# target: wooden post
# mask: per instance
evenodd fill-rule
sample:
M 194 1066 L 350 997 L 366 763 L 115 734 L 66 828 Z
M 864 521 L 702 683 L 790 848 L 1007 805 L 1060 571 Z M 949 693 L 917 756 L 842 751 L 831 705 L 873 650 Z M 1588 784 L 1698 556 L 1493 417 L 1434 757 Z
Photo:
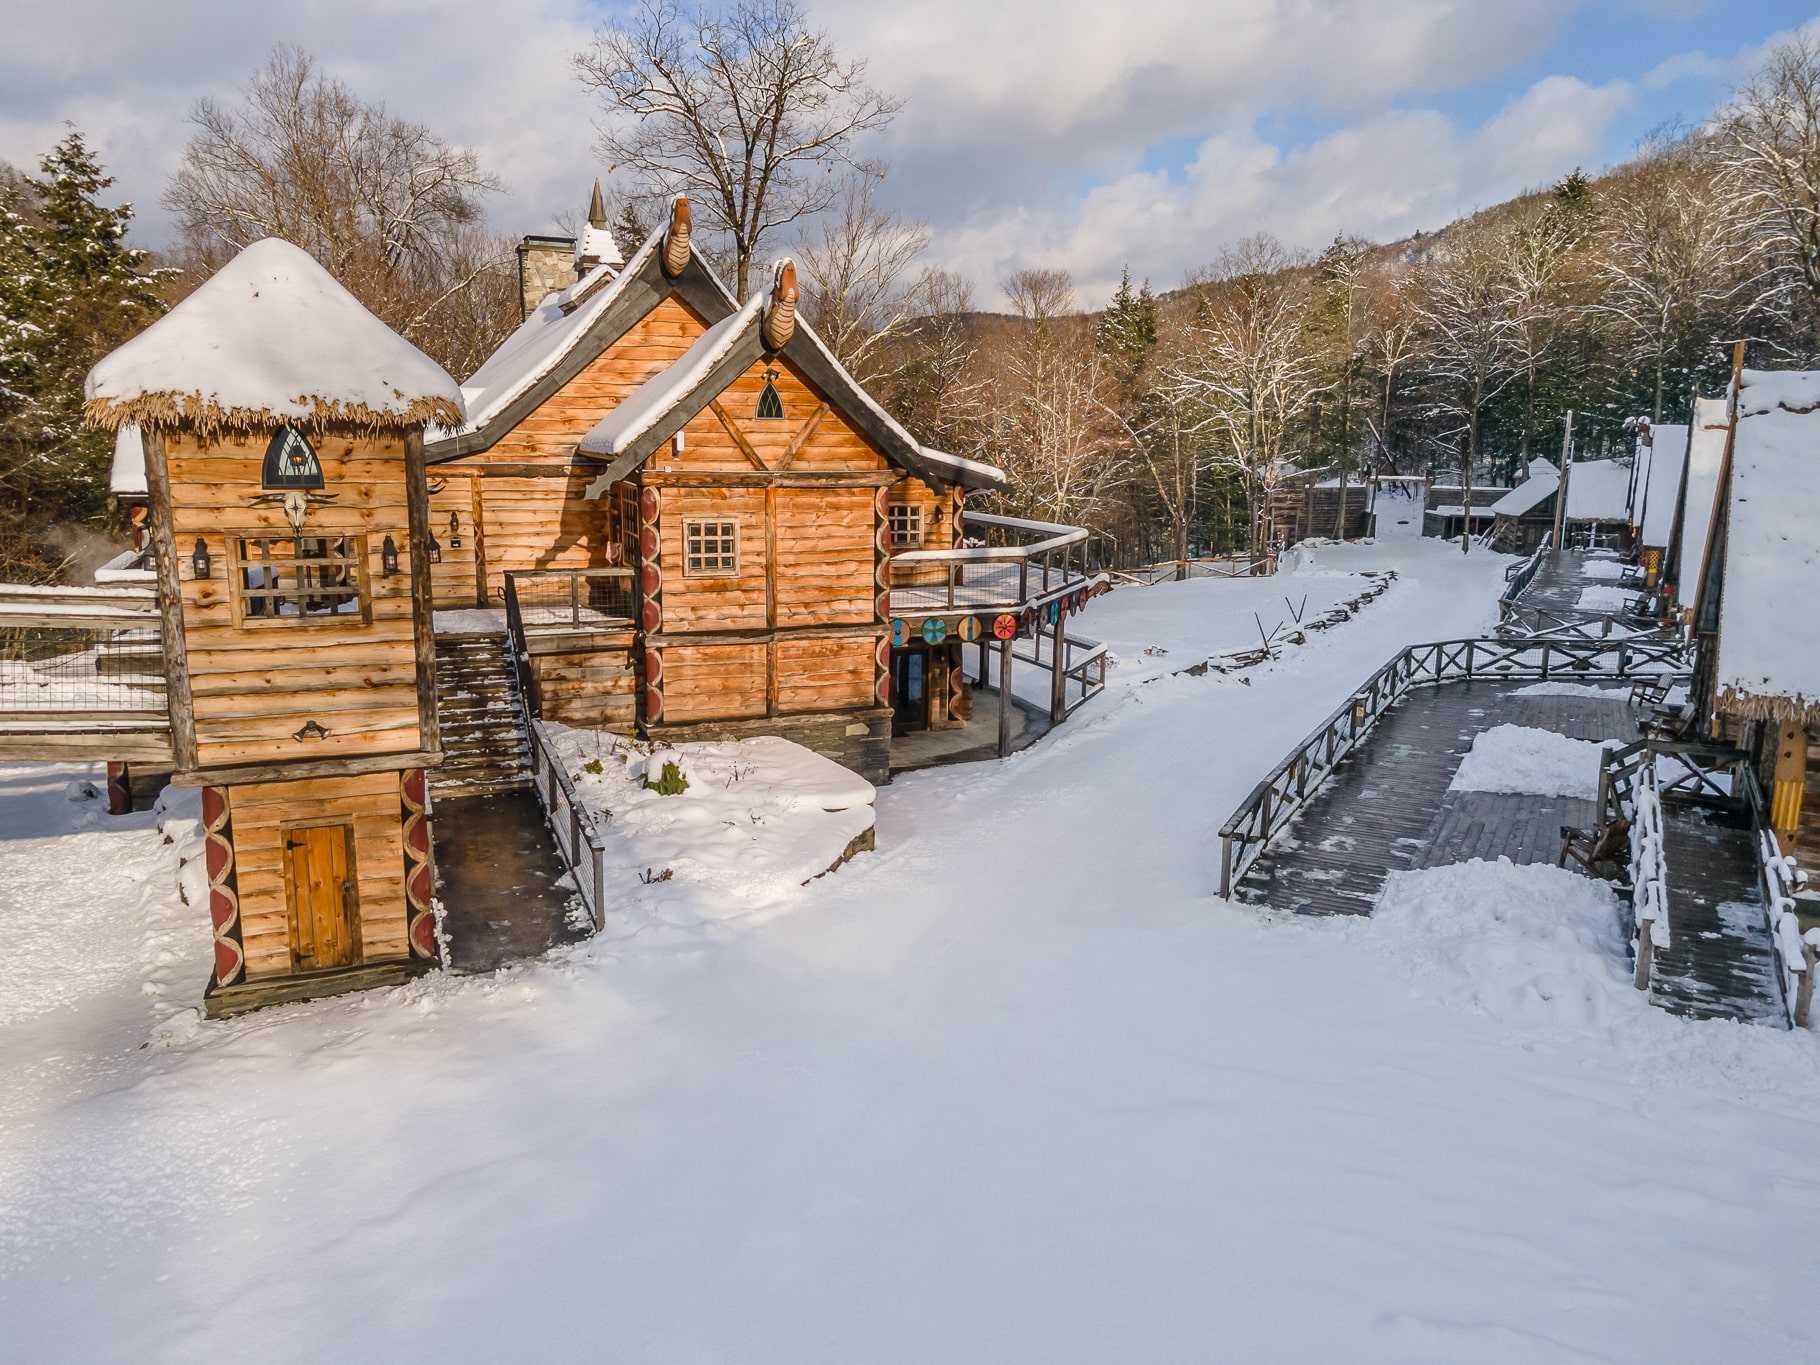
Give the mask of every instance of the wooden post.
M 998 756 L 1002 759 L 1009 755 L 1011 738 L 1009 709 L 1011 696 L 1013 639 L 1002 640 L 1000 647 L 1000 665 L 999 688 L 1000 702 L 999 715 Z
M 472 534 L 476 584 L 476 605 L 483 608 L 488 604 L 487 571 L 482 490 L 483 476 L 477 473 L 470 478 Z
M 1066 612 L 1058 609 L 1053 634 L 1051 668 L 1052 675 L 1051 716 L 1052 725 L 1059 723 L 1065 718 L 1066 706 L 1065 688 L 1066 682 L 1063 664 L 1063 636 Z
M 441 752 L 437 698 L 432 575 L 427 548 L 431 537 L 425 453 L 421 427 L 405 435 L 405 463 L 409 556 L 414 633 L 415 674 L 420 734 L 419 748 L 426 752 Z
M 1568 469 L 1571 459 L 1574 413 L 1570 408 L 1565 414 L 1564 425 L 1564 434 L 1560 464 L 1560 474 L 1557 490 L 1557 507 L 1552 533 L 1554 548 L 1557 552 L 1564 549 L 1565 510 L 1567 498 Z
M 199 765 L 199 760 L 183 623 L 182 595 L 177 556 L 165 440 L 163 430 L 149 425 L 142 432 L 161 633 L 174 756 L 178 771 L 194 771 Z M 223 545 L 220 555 L 224 573 L 232 573 L 230 558 Z

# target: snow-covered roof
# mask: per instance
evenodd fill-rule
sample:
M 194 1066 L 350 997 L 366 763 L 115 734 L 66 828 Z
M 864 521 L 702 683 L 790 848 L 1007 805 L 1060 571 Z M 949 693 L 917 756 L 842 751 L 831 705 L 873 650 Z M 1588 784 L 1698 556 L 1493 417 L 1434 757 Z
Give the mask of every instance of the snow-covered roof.
M 1716 681 L 1721 705 L 1750 714 L 1820 719 L 1820 614 L 1811 607 L 1820 585 L 1820 442 L 1820 372 L 1743 373 L 1731 478 Z
M 738 363 L 742 351 L 761 345 L 759 334 L 772 301 L 772 289 L 757 290 L 744 306 L 708 329 L 682 355 L 623 400 L 584 435 L 577 448 L 582 453 L 614 462 L 589 485 L 588 497 L 599 496 L 647 454 L 650 442 L 665 439 L 664 430 L 676 430 L 706 404 L 705 399 L 689 407 L 685 400 L 699 395 L 720 366 Z M 783 354 L 812 366 L 811 374 L 838 408 L 844 408 L 878 439 L 888 458 L 913 473 L 974 488 L 1003 486 L 1006 476 L 996 467 L 923 446 L 886 412 L 842 366 L 806 321 L 797 315 Z
M 1640 481 L 1640 541 L 1646 547 L 1665 548 L 1672 533 L 1675 509 L 1679 494 L 1681 475 L 1686 455 L 1689 429 L 1686 425 L 1658 425 L 1653 428 L 1648 467 Z
M 676 360 L 624 399 L 584 435 L 578 446 L 581 452 L 605 458 L 617 457 L 653 427 L 731 353 L 747 328 L 754 325 L 768 304 L 768 292 L 755 292 L 742 308 L 709 328 Z
M 1639 524 L 1643 511 L 1655 436 L 1655 428 L 1643 428 L 1649 432 L 1649 440 L 1645 440 L 1640 431 L 1631 465 L 1627 499 L 1631 524 L 1634 528 Z
M 584 228 L 576 243 L 575 258 L 577 264 L 592 257 L 600 266 L 617 267 L 623 263 L 623 256 L 610 230 L 590 224 Z
M 1555 467 L 1544 459 L 1531 460 L 1527 479 L 1490 507 L 1494 515 L 1520 517 L 1533 511 L 1557 491 L 1560 477 Z
M 1698 592 L 1729 426 L 1726 399 L 1696 399 L 1687 457 L 1686 487 L 1678 554 L 1678 604 L 1684 608 L 1693 607 Z
M 1566 521 L 1629 522 L 1630 468 L 1614 460 L 1593 460 L 1572 463 L 1568 471 Z
M 119 427 L 115 434 L 115 447 L 110 471 L 109 490 L 116 497 L 146 496 L 148 492 L 145 468 L 143 443 L 140 429 L 137 424 L 128 423 Z
M 305 251 L 278 238 L 267 238 L 249 245 L 169 313 L 97 363 L 86 378 L 84 415 L 92 424 L 114 429 L 133 422 L 192 426 L 205 431 L 262 429 L 290 422 L 369 429 L 461 422 L 463 411 L 460 388 L 442 368 L 373 315 Z

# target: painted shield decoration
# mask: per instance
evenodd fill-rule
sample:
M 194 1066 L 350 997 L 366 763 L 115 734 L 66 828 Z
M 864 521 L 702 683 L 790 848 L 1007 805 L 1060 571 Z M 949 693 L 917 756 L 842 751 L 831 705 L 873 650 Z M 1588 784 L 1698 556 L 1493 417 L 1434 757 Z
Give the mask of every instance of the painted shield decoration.
M 922 638 L 927 644 L 936 645 L 942 643 L 947 635 L 947 625 L 944 619 L 938 618 L 930 618 L 924 621 L 922 629 Z
M 892 646 L 902 647 L 906 642 L 907 634 L 906 622 L 900 619 L 892 621 Z
M 1061 614 L 1061 602 L 1058 600 L 1050 603 L 1047 610 L 1047 620 L 1052 625 L 1059 621 Z
M 981 625 L 979 619 L 974 616 L 967 616 L 960 621 L 957 630 L 957 634 L 962 641 L 971 643 L 977 641 L 981 634 Z
M 1016 636 L 1018 628 L 1017 618 L 1010 613 L 998 615 L 993 622 L 993 635 L 1000 640 L 1009 640 Z

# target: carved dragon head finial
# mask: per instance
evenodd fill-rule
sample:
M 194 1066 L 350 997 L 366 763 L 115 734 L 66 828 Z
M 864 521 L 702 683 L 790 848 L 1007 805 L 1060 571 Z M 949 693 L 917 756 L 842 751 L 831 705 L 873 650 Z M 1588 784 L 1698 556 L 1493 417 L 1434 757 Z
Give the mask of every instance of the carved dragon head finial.
M 670 222 L 662 248 L 662 266 L 665 274 L 673 278 L 680 275 L 687 267 L 691 253 L 691 213 L 687 197 L 679 194 L 673 200 Z
M 762 325 L 762 336 L 766 348 L 771 351 L 781 351 L 793 335 L 798 299 L 798 289 L 793 261 L 786 259 L 779 262 L 776 268 L 773 287 Z

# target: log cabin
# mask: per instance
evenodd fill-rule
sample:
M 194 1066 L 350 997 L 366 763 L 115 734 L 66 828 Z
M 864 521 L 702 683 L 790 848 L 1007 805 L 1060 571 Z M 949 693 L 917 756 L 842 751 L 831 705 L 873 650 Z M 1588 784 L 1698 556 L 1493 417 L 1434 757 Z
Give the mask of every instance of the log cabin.
M 1690 426 L 1683 424 L 1654 424 L 1639 422 L 1639 449 L 1632 495 L 1632 526 L 1640 564 L 1644 568 L 1646 588 L 1655 589 L 1660 582 L 1672 534 L 1688 449 Z
M 694 248 L 686 197 L 622 265 L 596 198 L 569 271 L 549 266 L 562 241 L 525 241 L 525 322 L 463 387 L 467 423 L 429 441 L 432 528 L 444 541 L 434 589 L 438 608 L 503 606 L 530 713 L 548 719 L 677 741 L 774 733 L 807 745 L 877 782 L 889 777 L 892 734 L 965 725 L 973 692 L 960 652 L 1003 615 L 1015 624 L 1001 640 L 1033 637 L 1039 612 L 1069 650 L 1058 619 L 1104 581 L 1088 579 L 1070 559 L 1086 536 L 1075 528 L 966 514 L 966 495 L 1004 486 L 999 469 L 922 446 L 872 400 L 795 311 L 794 265 L 780 262 L 769 285 L 739 305 Z
M 1750 752 L 1767 805 L 1767 820 L 1784 852 L 1811 869 L 1820 864 L 1820 618 L 1811 605 L 1820 589 L 1820 540 L 1814 513 L 1820 506 L 1820 372 L 1764 372 L 1740 368 L 1734 386 L 1711 521 L 1695 592 L 1692 622 L 1697 648 L 1693 688 L 1698 720 L 1712 737 Z
M 462 422 L 461 392 L 451 377 L 365 310 L 304 251 L 273 238 L 249 246 L 170 313 L 98 363 L 88 378 L 85 418 L 103 428 L 139 427 L 176 785 L 201 787 L 215 961 L 205 1000 L 210 1016 L 401 980 L 437 964 L 425 771 L 440 761 L 431 627 L 424 427 Z

